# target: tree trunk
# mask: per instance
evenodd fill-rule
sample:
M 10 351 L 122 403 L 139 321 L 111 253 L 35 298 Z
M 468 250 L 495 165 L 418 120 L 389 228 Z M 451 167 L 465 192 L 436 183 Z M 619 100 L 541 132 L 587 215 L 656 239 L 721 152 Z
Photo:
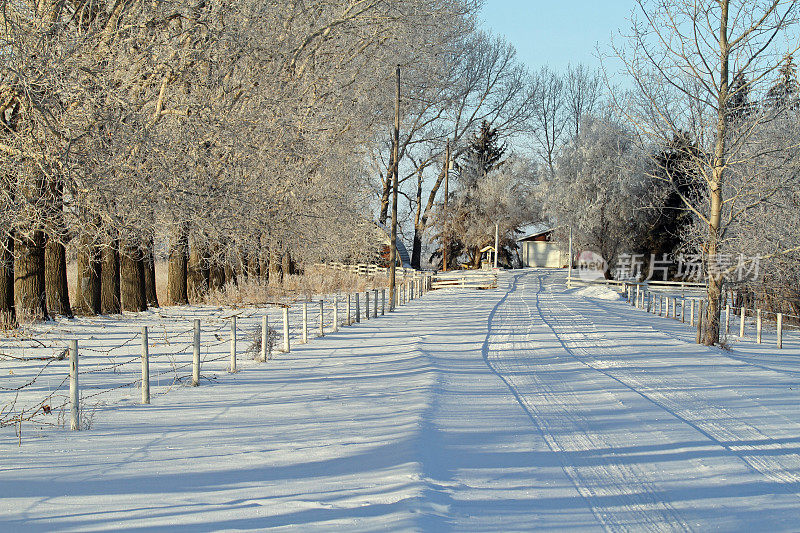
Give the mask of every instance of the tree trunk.
M 81 314 L 91 316 L 101 312 L 101 270 L 100 251 L 95 243 L 91 242 L 88 236 L 82 236 L 77 258 L 77 272 L 75 302 L 75 311 Z
M 199 244 L 193 243 L 190 248 L 188 266 L 188 291 L 190 300 L 195 301 L 199 300 L 205 296 L 208 290 L 209 282 L 208 276 L 209 272 L 208 268 L 204 263 L 203 253 Z
M 70 304 L 67 281 L 65 248 L 60 242 L 50 237 L 45 246 L 45 265 L 44 269 L 45 279 L 45 291 L 48 310 L 51 316 L 61 315 L 71 318 L 73 316 Z
M 411 263 L 412 267 L 417 269 L 421 269 L 421 255 L 422 241 L 424 233 L 427 228 L 429 217 L 433 209 L 438 191 L 447 177 L 450 155 L 448 143 L 448 148 L 446 153 L 445 162 L 428 196 L 424 209 L 422 205 L 422 190 L 423 186 L 421 173 L 418 176 L 418 183 L 416 196 L 417 206 L 415 216 Z M 445 194 L 447 194 L 447 185 L 445 188 Z M 443 265 L 446 258 L 447 257 L 443 257 Z M 442 255 L 447 256 L 446 251 Z M 448 270 L 445 266 L 443 270 Z
M 237 280 L 241 282 L 247 279 L 249 275 L 248 268 L 248 259 L 249 255 L 245 252 L 239 252 L 235 266 Z
M 137 312 L 147 310 L 145 288 L 144 267 L 143 254 L 139 244 L 134 244 L 126 243 L 121 247 L 120 258 L 120 283 L 121 305 L 123 310 Z
M 14 255 L 13 257 L 14 244 L 13 237 L 9 236 L 4 236 L 0 242 L 0 327 L 7 328 L 15 327 L 16 323 L 14 301 Z
M 224 287 L 226 280 L 226 273 L 224 265 L 215 264 L 211 266 L 209 273 L 209 282 L 211 290 L 220 290 Z
M 290 253 L 288 250 L 282 255 L 282 271 L 284 276 L 290 275 L 294 273 L 293 261 Z
M 14 303 L 17 321 L 24 322 L 48 319 L 46 303 L 44 266 L 45 262 L 45 234 L 41 231 L 35 231 L 31 238 L 18 237 L 14 245 Z
M 102 259 L 101 276 L 101 312 L 104 314 L 118 314 L 121 310 L 120 267 L 119 252 L 119 241 L 113 239 L 107 246 L 103 247 L 101 255 Z
M 278 285 L 282 282 L 281 266 L 281 262 L 280 257 L 277 251 L 273 247 L 269 252 L 269 274 L 268 281 L 270 285 Z
M 236 270 L 229 257 L 223 268 L 223 272 L 225 283 L 233 284 L 237 284 L 237 275 Z
M 156 287 L 156 278 L 154 252 L 154 244 L 152 236 L 148 241 L 142 255 L 144 277 L 145 289 L 145 299 L 148 306 L 157 308 L 159 306 Z
M 251 250 L 247 257 L 247 268 L 246 268 L 248 279 L 255 281 L 259 280 L 260 274 L 259 254 L 257 250 Z
M 717 136 L 715 140 L 714 157 L 714 166 L 711 178 L 708 184 L 710 200 L 708 223 L 708 236 L 706 246 L 707 257 L 709 264 L 715 262 L 719 251 L 719 243 L 723 202 L 723 189 L 724 171 L 727 165 L 727 153 L 726 144 L 728 117 L 727 111 L 729 94 L 729 56 L 730 50 L 728 40 L 728 6 L 729 2 L 726 0 L 719 3 L 721 8 L 719 37 L 720 55 L 720 89 L 718 95 Z M 719 343 L 720 326 L 719 321 L 723 276 L 716 274 L 709 274 L 707 291 L 708 303 L 705 313 L 701 339 L 702 344 L 709 346 Z
M 421 269 L 421 259 L 422 237 L 422 230 L 419 225 L 415 225 L 412 247 L 411 267 L 418 270 Z
M 178 230 L 173 237 L 170 247 L 168 263 L 167 305 L 184 305 L 188 304 L 188 287 L 187 282 L 188 270 L 188 239 L 186 235 L 182 230 Z
M 470 251 L 472 258 L 472 267 L 477 269 L 481 267 L 481 254 L 478 247 L 473 247 Z

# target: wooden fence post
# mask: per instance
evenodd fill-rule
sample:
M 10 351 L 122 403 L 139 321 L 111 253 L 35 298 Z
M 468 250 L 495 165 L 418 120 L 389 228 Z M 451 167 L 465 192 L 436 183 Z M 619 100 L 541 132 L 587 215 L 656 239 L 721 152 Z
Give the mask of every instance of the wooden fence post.
M 338 332 L 338 326 L 339 328 L 338 319 L 338 295 L 334 295 L 333 318 L 333 332 Z
M 373 289 L 374 293 L 374 318 L 378 318 L 378 289 Z
M 740 312 L 740 328 L 739 337 L 742 338 L 744 337 L 745 327 L 745 316 L 746 310 L 744 306 L 742 306 Z
M 360 301 L 359 294 L 357 291 L 354 295 L 355 310 L 354 314 L 355 316 L 355 320 L 356 324 L 361 322 L 360 311 Z
M 195 387 L 200 385 L 200 319 L 194 319 L 194 332 L 193 344 L 194 348 L 193 353 L 193 365 L 191 386 Z
M 322 300 L 319 300 L 319 335 L 320 337 L 324 337 L 324 300 L 320 299 Z
M 702 334 L 703 312 L 704 304 L 703 300 L 699 300 L 698 303 L 697 326 L 696 339 L 696 343 L 700 345 L 702 338 Z
M 301 342 L 304 344 L 308 342 L 308 309 L 307 302 L 303 302 L 302 307 L 302 328 L 301 330 L 302 338 Z
M 70 384 L 69 388 L 70 406 L 71 420 L 70 425 L 70 429 L 74 431 L 80 430 L 79 388 L 78 377 L 78 341 L 75 339 L 70 341 L 69 357 L 70 359 Z
M 150 394 L 149 371 L 149 356 L 148 333 L 147 325 L 142 327 L 141 366 L 141 390 L 142 404 L 150 404 Z
M 678 319 L 677 312 L 677 296 L 672 297 L 672 315 L 673 319 L 677 320 Z
M 757 326 L 756 324 L 757 332 L 757 343 L 760 344 L 762 343 L 762 311 L 761 309 L 757 309 Z
M 381 298 L 382 302 L 381 307 L 381 316 L 385 316 L 386 302 L 386 289 L 384 288 L 382 289 L 381 290 Z
M 236 373 L 237 371 L 237 317 L 232 315 L 231 320 L 230 350 L 230 367 L 229 369 L 230 373 Z
M 726 308 L 725 329 L 725 333 L 728 334 L 730 330 L 730 304 L 726 304 Z
M 365 314 L 364 316 L 365 320 L 369 320 L 370 316 L 370 301 L 369 290 L 368 290 L 366 291 L 365 292 Z
M 640 285 L 637 283 L 636 287 L 635 298 L 634 306 L 636 307 L 640 307 L 639 301 L 640 297 Z
M 262 318 L 262 329 L 261 348 L 262 362 L 267 362 L 269 358 L 269 331 L 268 316 L 266 313 Z
M 345 324 L 348 325 L 348 326 L 352 324 L 351 319 L 351 294 L 348 293 L 347 298 L 346 313 L 346 317 Z
M 283 323 L 284 345 L 284 352 L 289 354 L 290 350 L 289 327 L 289 311 L 288 306 L 283 308 Z
M 690 320 L 689 325 L 690 323 L 690 327 L 695 325 L 695 300 L 691 299 Z
M 783 322 L 783 314 L 778 312 L 777 317 L 777 325 L 776 323 L 777 331 L 777 348 L 782 350 L 782 344 Z

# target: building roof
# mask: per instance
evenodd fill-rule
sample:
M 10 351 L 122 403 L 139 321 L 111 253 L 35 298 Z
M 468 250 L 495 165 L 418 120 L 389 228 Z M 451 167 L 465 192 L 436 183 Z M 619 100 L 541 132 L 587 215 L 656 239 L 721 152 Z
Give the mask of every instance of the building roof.
M 536 239 L 535 238 L 551 232 L 555 229 L 553 226 L 546 224 L 542 223 L 528 226 L 524 230 L 523 236 L 519 237 L 516 242 Z

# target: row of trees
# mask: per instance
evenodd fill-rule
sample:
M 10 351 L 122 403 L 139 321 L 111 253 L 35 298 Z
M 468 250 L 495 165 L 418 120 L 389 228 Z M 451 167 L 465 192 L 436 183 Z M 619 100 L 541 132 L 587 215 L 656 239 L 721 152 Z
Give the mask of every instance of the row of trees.
M 190 294 L 241 277 L 277 280 L 297 262 L 364 256 L 374 252 L 377 238 L 370 220 L 366 161 L 392 113 L 391 71 L 399 63 L 426 95 L 426 80 L 453 67 L 448 62 L 466 42 L 484 43 L 475 32 L 473 18 L 479 3 L 471 0 L 351 0 L 341 1 L 237 0 L 221 2 L 21 0 L 3 3 L 0 51 L 0 312 L 6 325 L 18 319 L 39 319 L 55 314 L 114 312 L 156 305 L 154 255 L 169 256 L 168 304 L 186 303 Z M 78 255 L 77 301 L 69 302 L 65 259 L 69 250 Z

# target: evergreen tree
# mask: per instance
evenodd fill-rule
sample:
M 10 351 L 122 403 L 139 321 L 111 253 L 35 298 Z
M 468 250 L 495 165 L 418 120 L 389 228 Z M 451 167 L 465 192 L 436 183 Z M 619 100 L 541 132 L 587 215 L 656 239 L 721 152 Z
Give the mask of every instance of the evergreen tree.
M 504 143 L 500 144 L 497 128 L 492 128 L 490 123 L 484 119 L 478 131 L 472 135 L 472 139 L 469 146 L 468 157 L 476 170 L 476 179 L 485 176 L 490 172 L 500 167 L 503 163 L 502 158 L 506 151 L 507 145 Z
M 750 84 L 743 72 L 739 72 L 735 77 L 730 88 L 730 97 L 728 101 L 728 118 L 731 123 L 735 124 L 743 122 L 754 113 L 755 107 L 750 98 Z
M 798 98 L 800 91 L 800 85 L 797 78 L 797 68 L 793 61 L 793 55 L 789 54 L 780 68 L 778 78 L 775 84 L 769 90 L 766 97 L 766 101 L 767 105 L 774 108 L 791 109 L 798 109 L 800 106 L 800 99 Z
M 659 257 L 664 253 L 673 254 L 677 253 L 682 243 L 681 234 L 684 228 L 692 224 L 692 214 L 686 210 L 681 196 L 690 199 L 697 199 L 702 193 L 702 179 L 697 173 L 693 160 L 700 156 L 700 148 L 687 132 L 682 132 L 653 157 L 653 169 L 651 174 L 655 179 L 654 183 L 659 190 L 655 196 L 657 209 L 653 210 L 645 232 L 641 239 L 641 250 L 648 259 L 652 253 Z

